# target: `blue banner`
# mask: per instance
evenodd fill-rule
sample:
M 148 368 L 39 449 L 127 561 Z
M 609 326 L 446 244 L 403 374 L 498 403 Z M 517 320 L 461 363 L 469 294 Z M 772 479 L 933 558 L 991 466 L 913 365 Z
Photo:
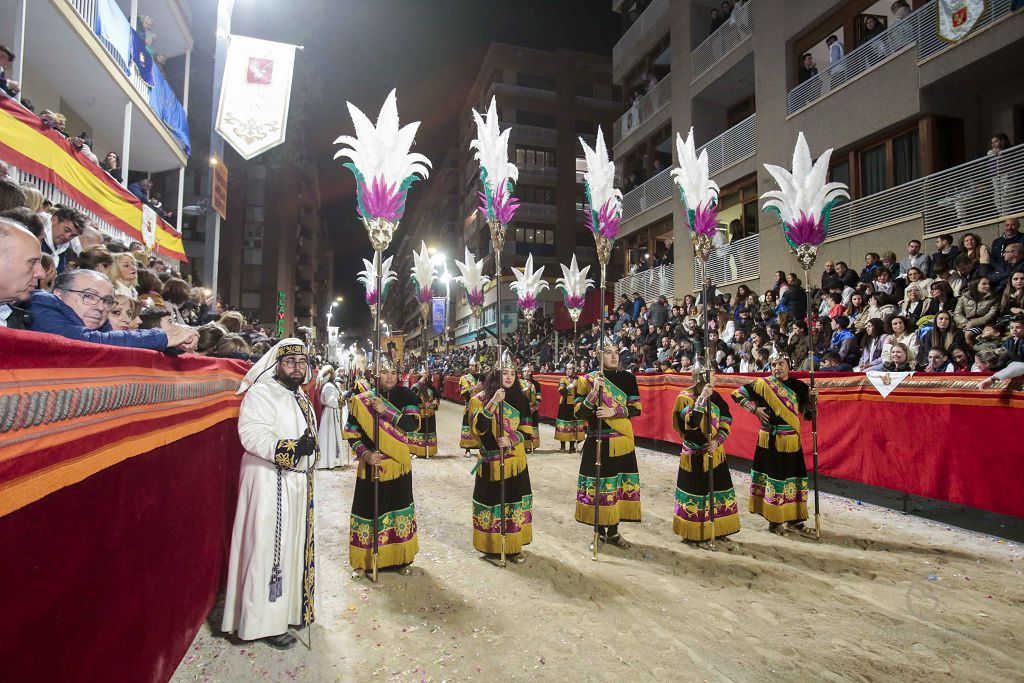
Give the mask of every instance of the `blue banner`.
M 144 34 L 132 29 L 132 38 L 131 42 L 132 50 L 132 60 L 141 79 L 149 86 L 154 86 L 154 77 L 153 58 L 146 46 Z
M 170 85 L 165 80 L 162 72 L 158 67 L 151 71 L 154 84 L 149 95 L 149 104 L 156 114 L 168 127 L 170 131 L 179 142 L 187 155 L 191 155 L 191 148 L 187 113 L 186 113 Z
M 432 301 L 432 329 L 435 334 L 440 335 L 444 333 L 445 329 L 445 325 L 447 318 L 447 303 L 445 298 L 439 297 L 435 297 Z
M 128 21 L 114 0 L 99 0 L 96 4 L 95 24 L 94 29 L 97 35 L 104 41 L 119 55 L 116 60 L 121 68 L 128 74 L 133 42 L 132 29 Z

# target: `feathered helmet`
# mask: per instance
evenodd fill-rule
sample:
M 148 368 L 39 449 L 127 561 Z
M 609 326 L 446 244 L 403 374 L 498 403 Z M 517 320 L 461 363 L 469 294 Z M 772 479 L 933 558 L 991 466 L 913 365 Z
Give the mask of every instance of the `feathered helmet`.
M 495 367 L 495 369 L 500 371 L 509 369 L 516 370 L 516 364 L 512 356 L 507 347 L 503 347 L 498 362 Z
M 698 364 L 693 365 L 692 378 L 695 387 L 707 384 L 710 379 L 710 375 L 707 369 Z

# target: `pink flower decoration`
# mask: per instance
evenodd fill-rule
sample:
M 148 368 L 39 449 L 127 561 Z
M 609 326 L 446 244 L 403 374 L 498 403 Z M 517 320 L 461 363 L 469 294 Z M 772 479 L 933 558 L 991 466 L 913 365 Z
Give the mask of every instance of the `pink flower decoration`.
M 694 214 L 692 222 L 692 229 L 698 235 L 703 235 L 709 238 L 714 238 L 718 228 L 718 216 L 717 205 L 713 202 L 708 202 L 706 205 L 698 206 Z
M 484 295 L 483 291 L 474 289 L 474 290 L 468 292 L 467 297 L 470 305 L 482 305 L 484 300 Z
M 432 298 L 432 290 L 428 287 L 426 288 L 420 288 L 418 292 L 418 299 L 419 303 L 427 303 L 431 302 Z
M 621 218 L 615 214 L 612 200 L 609 200 L 597 213 L 598 228 L 596 230 L 593 221 L 594 210 L 588 210 L 585 215 L 586 223 L 586 227 L 592 232 L 613 241 L 617 238 L 618 233 L 621 222 Z
M 519 307 L 523 310 L 536 310 L 538 306 L 538 300 L 534 295 L 531 294 L 518 298 Z
M 360 212 L 363 217 L 369 219 L 382 218 L 388 221 L 399 221 L 404 213 L 405 193 L 398 189 L 397 185 L 393 184 L 389 186 L 378 176 L 373 179 L 371 187 L 364 182 L 359 183 Z
M 565 305 L 569 308 L 583 309 L 585 302 L 585 295 L 565 295 Z
M 796 246 L 803 244 L 819 245 L 824 242 L 826 236 L 824 226 L 824 220 L 822 215 L 815 219 L 813 215 L 809 215 L 801 209 L 798 219 L 791 224 L 786 224 L 786 237 L 790 244 Z

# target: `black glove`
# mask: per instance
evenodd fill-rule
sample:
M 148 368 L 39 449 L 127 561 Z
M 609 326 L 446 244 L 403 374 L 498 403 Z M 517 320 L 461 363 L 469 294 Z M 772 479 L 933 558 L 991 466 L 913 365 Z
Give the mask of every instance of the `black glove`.
M 312 456 L 315 452 L 317 444 L 316 439 L 308 429 L 298 440 L 297 442 L 295 454 L 296 454 L 296 459 L 303 456 Z

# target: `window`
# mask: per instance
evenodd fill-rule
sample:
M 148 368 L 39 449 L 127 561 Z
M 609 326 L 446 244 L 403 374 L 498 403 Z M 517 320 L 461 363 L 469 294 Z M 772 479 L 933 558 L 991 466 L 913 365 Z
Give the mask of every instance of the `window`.
M 887 189 L 886 170 L 886 144 L 881 144 L 860 153 L 860 173 L 861 195 L 865 196 L 879 192 Z
M 582 184 L 585 182 L 585 174 L 587 170 L 587 166 L 585 158 L 581 158 L 577 157 L 575 160 L 575 175 L 577 183 Z
M 597 122 L 577 119 L 575 122 L 575 127 L 577 135 L 596 135 L 598 126 Z
M 895 186 L 920 178 L 919 151 L 919 143 L 918 132 L 916 129 L 908 133 L 892 139 L 893 155 L 893 180 Z
M 555 205 L 555 192 L 554 188 L 523 185 L 517 187 L 516 193 L 522 202 L 538 204 Z
M 261 240 L 263 236 L 264 223 L 262 221 L 248 220 L 245 222 L 244 237 L 248 239 Z
M 756 179 L 752 178 L 722 189 L 719 198 L 719 230 L 726 241 L 731 242 L 757 233 L 758 199 L 756 185 Z
M 555 256 L 555 232 L 553 227 L 540 224 L 521 223 L 516 225 L 514 233 L 516 245 L 516 254 L 524 256 L 531 254 L 538 256 Z
M 524 72 L 516 72 L 516 85 L 526 87 L 543 90 L 556 91 L 556 81 L 552 78 Z
M 542 168 L 555 166 L 555 152 L 551 150 L 538 149 L 520 145 L 516 147 L 516 165 L 522 167 L 533 167 Z
M 262 249 L 251 248 L 243 250 L 243 265 L 249 265 L 258 266 L 262 265 Z
M 241 296 L 241 306 L 243 309 L 254 310 L 252 311 L 258 310 L 261 306 L 261 296 L 259 292 L 243 292 Z
M 261 205 L 250 204 L 246 206 L 246 221 L 254 221 L 262 223 L 264 219 L 264 207 Z
M 243 289 L 259 289 L 262 283 L 261 278 L 262 270 L 261 266 L 247 265 L 242 266 L 242 285 Z

